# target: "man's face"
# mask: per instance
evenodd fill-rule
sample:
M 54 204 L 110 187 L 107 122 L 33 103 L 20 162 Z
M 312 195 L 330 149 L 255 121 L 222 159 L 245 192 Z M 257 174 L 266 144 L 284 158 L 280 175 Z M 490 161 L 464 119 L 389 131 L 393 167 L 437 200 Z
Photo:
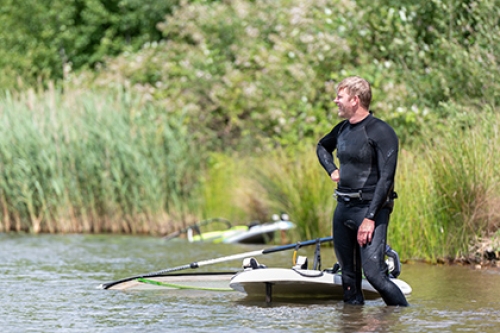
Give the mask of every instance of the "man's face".
M 348 94 L 345 89 L 340 89 L 337 93 L 337 95 L 334 101 L 337 104 L 338 108 L 338 116 L 342 118 L 347 119 L 351 118 L 354 113 L 354 107 L 356 103 L 356 98 L 354 95 L 353 97 Z

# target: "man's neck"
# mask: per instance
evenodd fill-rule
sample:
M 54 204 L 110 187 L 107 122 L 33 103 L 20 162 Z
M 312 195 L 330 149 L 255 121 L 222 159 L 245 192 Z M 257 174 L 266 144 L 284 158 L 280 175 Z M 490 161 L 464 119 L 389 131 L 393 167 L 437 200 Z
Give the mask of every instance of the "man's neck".
M 360 122 L 370 115 L 368 114 L 370 114 L 368 110 L 363 108 L 359 108 L 349 119 L 349 121 L 351 124 L 355 124 Z

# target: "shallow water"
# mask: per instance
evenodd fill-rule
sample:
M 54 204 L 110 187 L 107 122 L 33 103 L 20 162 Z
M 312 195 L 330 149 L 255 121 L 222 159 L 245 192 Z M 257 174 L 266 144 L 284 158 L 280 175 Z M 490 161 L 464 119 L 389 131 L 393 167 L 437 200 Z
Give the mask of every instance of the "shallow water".
M 413 293 L 408 299 L 411 305 L 407 308 L 386 307 L 381 299 L 369 301 L 362 307 L 346 306 L 340 301 L 298 302 L 291 303 L 275 302 L 269 305 L 264 302 L 247 302 L 241 293 L 229 292 L 173 291 L 169 290 L 121 291 L 96 289 L 100 283 L 212 258 L 261 249 L 262 246 L 207 244 L 188 244 L 179 241 L 167 242 L 157 238 L 127 236 L 47 235 L 35 236 L 0 234 L 0 291 L 1 295 L 0 322 L 2 332 L 262 332 L 468 332 L 500 332 L 500 270 L 474 270 L 469 267 L 416 264 L 403 265 L 401 277 L 413 287 Z M 258 257 L 262 263 L 284 267 L 291 261 L 291 250 Z M 228 262 L 200 268 L 196 271 L 238 270 L 242 262 Z M 332 249 L 322 250 L 323 263 L 327 266 Z

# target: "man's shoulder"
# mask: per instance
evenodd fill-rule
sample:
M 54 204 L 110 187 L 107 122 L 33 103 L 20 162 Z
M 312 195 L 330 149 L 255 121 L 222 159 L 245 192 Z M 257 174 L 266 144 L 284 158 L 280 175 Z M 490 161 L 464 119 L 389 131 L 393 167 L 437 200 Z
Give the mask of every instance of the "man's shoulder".
M 385 121 L 377 117 L 375 117 L 372 113 L 371 118 L 370 125 L 373 126 L 387 127 L 391 129 L 392 131 L 392 126 L 390 125 Z
M 384 133 L 384 135 L 388 135 L 397 138 L 397 133 L 396 135 L 395 131 L 391 125 L 390 125 L 385 121 L 372 115 L 370 122 L 367 124 L 366 128 L 368 132 L 374 134 L 372 135 L 376 135 L 379 133 Z

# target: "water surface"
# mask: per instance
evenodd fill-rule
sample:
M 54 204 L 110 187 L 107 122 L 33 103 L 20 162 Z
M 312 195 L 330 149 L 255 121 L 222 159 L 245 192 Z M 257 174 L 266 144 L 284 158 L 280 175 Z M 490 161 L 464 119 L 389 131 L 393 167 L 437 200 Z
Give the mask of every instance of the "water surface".
M 411 305 L 407 308 L 386 307 L 381 299 L 369 301 L 362 307 L 345 306 L 341 301 L 296 302 L 292 303 L 275 302 L 271 304 L 245 301 L 243 295 L 235 292 L 170 291 L 163 290 L 133 291 L 128 292 L 96 289 L 100 283 L 212 258 L 262 249 L 262 246 L 210 244 L 189 244 L 179 241 L 169 242 L 149 237 L 95 235 L 43 235 L 39 236 L 0 234 L 0 291 L 1 295 L 0 324 L 3 332 L 296 332 L 500 332 L 500 272 L 496 270 L 476 270 L 466 266 L 434 266 L 423 264 L 403 264 L 401 278 L 413 286 L 413 293 L 408 299 Z M 258 257 L 259 261 L 270 266 L 290 267 L 292 251 L 285 251 Z M 196 271 L 238 270 L 242 262 L 228 262 L 200 268 Z M 334 262 L 329 248 L 322 251 L 323 266 Z

